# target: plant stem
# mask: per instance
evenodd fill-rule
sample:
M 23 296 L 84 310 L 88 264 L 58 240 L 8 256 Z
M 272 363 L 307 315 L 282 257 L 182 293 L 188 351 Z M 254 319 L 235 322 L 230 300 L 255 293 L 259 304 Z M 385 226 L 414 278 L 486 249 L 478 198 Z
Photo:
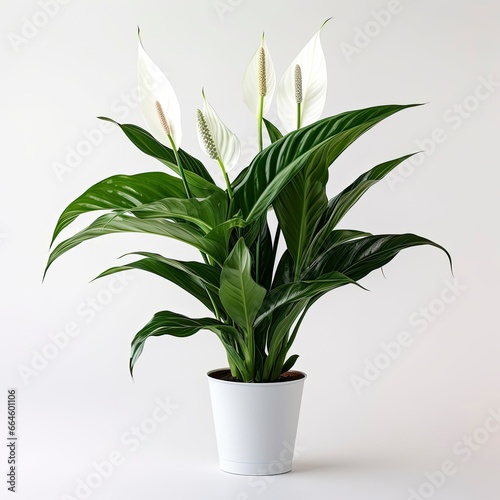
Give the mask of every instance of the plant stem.
M 220 313 L 215 302 L 211 293 L 205 285 L 205 289 L 208 295 L 213 307 L 215 316 L 217 320 L 220 320 Z M 200 252 L 202 256 L 205 263 L 205 264 L 210 265 L 208 257 L 204 252 Z
M 297 129 L 300 129 L 301 127 L 301 102 L 297 103 Z
M 262 151 L 263 147 L 263 132 L 262 128 L 263 122 L 264 97 L 265 96 L 261 96 L 260 99 L 259 109 L 258 122 L 258 143 L 259 151 Z
M 169 133 L 168 137 L 172 147 L 176 161 L 177 165 L 178 166 L 186 193 L 187 198 L 191 198 L 191 195 L 187 181 L 184 170 L 181 163 L 178 153 L 177 148 L 172 136 Z
M 224 165 L 220 157 L 218 157 L 217 160 L 222 170 L 226 184 L 228 192 L 229 197 L 232 202 L 233 199 L 233 193 L 229 179 Z
M 260 277 L 260 249 L 261 239 L 261 235 L 260 232 L 257 240 L 255 256 L 255 282 L 260 283 L 259 279 Z

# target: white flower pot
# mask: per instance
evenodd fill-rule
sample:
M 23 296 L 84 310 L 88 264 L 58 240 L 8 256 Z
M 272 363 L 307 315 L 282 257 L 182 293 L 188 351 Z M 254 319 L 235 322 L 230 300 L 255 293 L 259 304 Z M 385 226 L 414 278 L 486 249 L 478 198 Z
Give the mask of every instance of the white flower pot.
M 306 377 L 305 373 L 293 371 L 288 373 L 299 378 L 286 381 L 267 383 L 244 383 L 217 379 L 229 370 L 219 369 L 208 372 L 208 376 L 219 456 L 220 469 L 230 473 L 248 475 L 272 475 L 285 473 L 291 471 L 303 386 Z

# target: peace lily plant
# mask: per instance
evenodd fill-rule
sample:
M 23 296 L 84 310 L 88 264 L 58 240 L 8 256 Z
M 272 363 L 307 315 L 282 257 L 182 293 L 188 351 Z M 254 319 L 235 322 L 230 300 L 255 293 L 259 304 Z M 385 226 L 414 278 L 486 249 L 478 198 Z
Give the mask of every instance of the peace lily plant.
M 365 192 L 411 155 L 406 155 L 374 166 L 333 197 L 326 197 L 329 168 L 344 150 L 363 134 L 384 119 L 413 105 L 383 105 L 347 112 L 321 119 L 326 100 L 327 72 L 319 30 L 287 69 L 278 84 L 269 50 L 264 37 L 247 67 L 243 81 L 243 99 L 256 119 L 259 151 L 250 163 L 232 181 L 230 175 L 240 156 L 240 142 L 211 107 L 203 90 L 197 114 L 198 136 L 201 148 L 223 174 L 226 186 L 218 187 L 206 165 L 181 148 L 182 136 L 180 105 L 170 82 L 144 50 L 139 36 L 138 72 L 142 111 L 149 132 L 135 125 L 116 123 L 135 146 L 173 172 L 158 171 L 112 176 L 92 186 L 68 206 L 59 218 L 53 234 L 52 244 L 64 229 L 85 212 L 104 211 L 91 224 L 58 244 L 50 253 L 47 268 L 59 257 L 82 242 L 106 234 L 133 232 L 166 236 L 194 246 L 200 253 L 200 261 L 184 261 L 149 252 L 133 252 L 138 259 L 104 271 L 99 277 L 131 269 L 147 271 L 175 283 L 201 302 L 211 313 L 204 318 L 192 318 L 167 310 L 159 312 L 136 334 L 132 342 L 130 365 L 132 371 L 149 337 L 167 335 L 185 338 L 205 329 L 215 333 L 224 346 L 233 380 L 247 382 L 274 382 L 291 369 L 298 357 L 291 349 L 305 315 L 317 300 L 329 291 L 348 284 L 356 284 L 370 272 L 387 264 L 403 249 L 421 245 L 431 245 L 447 251 L 432 241 L 413 234 L 392 234 L 374 235 L 364 231 L 338 228 L 343 217 Z M 275 92 L 278 115 L 286 134 L 264 117 L 269 111 Z M 263 131 L 267 131 L 270 144 L 264 148 Z

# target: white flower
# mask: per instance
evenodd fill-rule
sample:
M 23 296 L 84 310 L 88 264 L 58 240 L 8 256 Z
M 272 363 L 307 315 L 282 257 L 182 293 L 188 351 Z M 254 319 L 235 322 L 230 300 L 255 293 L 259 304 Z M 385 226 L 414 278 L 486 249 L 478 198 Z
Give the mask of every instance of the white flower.
M 327 89 L 327 73 L 325 57 L 321 46 L 320 35 L 321 31 L 327 20 L 293 61 L 284 74 L 278 86 L 277 97 L 277 109 L 278 115 L 283 125 L 288 132 L 312 123 L 319 119 L 324 109 Z
M 142 44 L 139 31 L 138 50 L 138 82 L 141 110 L 148 128 L 151 133 L 156 139 L 169 147 L 174 147 L 171 141 L 179 148 L 182 140 L 181 117 L 179 102 L 171 84 L 165 75 L 153 61 L 145 51 Z
M 207 100 L 204 92 L 202 92 L 203 98 L 203 112 L 198 111 L 198 137 L 201 149 L 211 158 L 222 162 L 226 171 L 230 171 L 236 164 L 240 156 L 240 142 L 236 136 L 228 128 L 222 121 Z
M 261 45 L 254 54 L 249 63 L 246 69 L 243 80 L 243 100 L 255 117 L 260 118 L 268 112 L 275 91 L 276 83 L 275 71 L 265 39 L 264 35 L 262 35 Z M 261 111 L 261 100 L 263 98 L 262 114 Z

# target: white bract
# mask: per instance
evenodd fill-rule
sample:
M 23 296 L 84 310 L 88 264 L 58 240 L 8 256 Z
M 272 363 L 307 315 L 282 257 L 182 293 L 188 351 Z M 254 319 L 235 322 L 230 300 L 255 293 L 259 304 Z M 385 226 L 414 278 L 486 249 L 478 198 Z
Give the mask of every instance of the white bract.
M 260 47 L 256 51 L 250 61 L 246 69 L 243 80 L 243 100 L 255 117 L 260 118 L 260 114 L 261 98 L 264 97 L 262 115 L 263 117 L 269 110 L 276 86 L 276 80 L 275 71 L 265 39 L 263 34 Z M 261 63 L 262 51 L 263 50 L 265 61 L 265 73 L 263 76 Z M 262 83 L 265 87 L 265 96 L 262 96 Z M 264 76 L 265 82 L 261 81 Z
M 320 29 L 312 38 L 293 61 L 284 74 L 278 86 L 277 97 L 277 110 L 280 120 L 287 132 L 297 129 L 298 122 L 302 126 L 309 125 L 319 119 L 325 107 L 327 88 L 327 74 L 326 63 L 320 40 L 320 32 L 326 21 Z M 299 107 L 297 100 L 297 73 L 299 73 L 301 88 L 301 101 Z M 297 116 L 300 111 L 300 117 Z
M 173 147 L 168 136 L 169 134 L 176 147 L 179 148 L 182 140 L 181 117 L 179 102 L 171 84 L 165 75 L 144 50 L 139 33 L 138 54 L 138 83 L 141 109 L 145 121 L 150 132 L 156 139 L 169 147 Z M 162 118 L 159 112 L 159 106 L 165 120 L 162 124 Z M 167 125 L 165 128 L 165 121 Z
M 217 157 L 223 164 L 226 172 L 231 170 L 236 164 L 240 156 L 240 152 L 241 148 L 239 139 L 229 129 L 222 121 L 216 112 L 208 102 L 204 92 L 202 92 L 203 98 L 203 115 L 207 127 L 216 149 Z M 201 149 L 209 156 L 212 157 L 212 153 L 207 143 L 207 138 L 205 137 L 201 126 L 198 126 L 198 137 Z

